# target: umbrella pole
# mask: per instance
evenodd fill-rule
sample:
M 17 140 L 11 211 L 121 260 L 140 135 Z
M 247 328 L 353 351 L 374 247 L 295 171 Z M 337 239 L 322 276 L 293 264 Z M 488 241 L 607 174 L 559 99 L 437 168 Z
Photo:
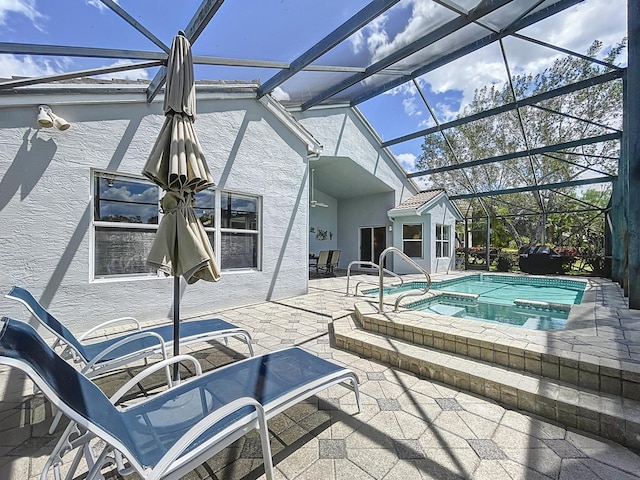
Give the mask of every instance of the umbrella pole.
M 180 276 L 174 274 L 174 303 L 173 307 L 174 323 L 173 321 L 174 332 L 173 355 L 178 357 L 180 346 L 180 335 L 179 331 L 180 327 Z M 173 378 L 176 382 L 180 380 L 179 370 L 179 366 L 176 362 L 173 367 Z

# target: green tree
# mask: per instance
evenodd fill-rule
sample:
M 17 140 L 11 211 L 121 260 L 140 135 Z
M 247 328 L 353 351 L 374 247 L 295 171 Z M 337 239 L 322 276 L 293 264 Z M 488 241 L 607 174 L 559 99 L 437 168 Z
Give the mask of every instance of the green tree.
M 575 247 L 581 250 L 588 241 L 587 231 L 592 234 L 599 231 L 601 235 L 604 230 L 604 217 L 602 213 L 606 207 L 611 195 L 611 188 L 603 190 L 588 189 L 575 199 L 567 199 L 563 207 L 569 212 L 550 214 L 547 219 L 547 237 L 551 244 Z
M 615 80 L 527 106 L 489 117 L 446 130 L 444 136 L 438 133 L 425 136 L 421 155 L 416 162 L 416 169 L 422 170 L 501 155 L 610 133 L 622 124 L 622 80 Z M 591 168 L 603 173 L 614 173 L 617 169 L 619 141 L 608 141 L 544 155 L 530 155 L 511 160 L 433 174 L 429 177 L 433 185 L 445 188 L 449 194 L 460 194 L 493 191 L 529 185 L 564 182 L 579 178 Z M 501 227 L 509 233 L 519 248 L 528 239 L 531 245 L 547 239 L 547 232 L 561 239 L 565 234 L 552 230 L 548 232 L 549 218 L 556 219 L 554 229 L 563 225 L 562 214 L 551 213 L 571 210 L 568 206 L 577 204 L 571 198 L 576 196 L 576 189 L 563 188 L 558 190 L 545 190 L 489 197 L 473 200 L 473 213 L 495 217 L 505 215 Z M 539 94 L 605 73 L 611 68 L 581 58 L 568 56 L 554 61 L 550 67 L 537 75 L 517 75 L 511 79 L 517 100 Z M 509 82 L 501 86 L 492 85 L 476 90 L 472 102 L 464 108 L 459 119 L 515 101 Z M 625 39 L 606 54 L 604 61 L 615 66 L 627 44 Z M 586 55 L 595 58 L 602 49 L 602 42 L 594 41 Z

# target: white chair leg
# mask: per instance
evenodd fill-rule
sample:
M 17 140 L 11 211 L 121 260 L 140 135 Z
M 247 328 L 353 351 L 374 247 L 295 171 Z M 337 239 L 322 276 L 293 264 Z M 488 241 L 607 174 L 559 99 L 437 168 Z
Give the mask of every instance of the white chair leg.
M 274 480 L 273 463 L 270 444 L 269 433 L 263 411 L 258 414 L 258 432 L 260 437 L 262 450 L 265 473 L 267 480 Z
M 62 414 L 60 410 L 58 410 L 50 427 L 49 428 L 48 432 L 49 434 L 53 434 L 59 423 L 62 417 Z

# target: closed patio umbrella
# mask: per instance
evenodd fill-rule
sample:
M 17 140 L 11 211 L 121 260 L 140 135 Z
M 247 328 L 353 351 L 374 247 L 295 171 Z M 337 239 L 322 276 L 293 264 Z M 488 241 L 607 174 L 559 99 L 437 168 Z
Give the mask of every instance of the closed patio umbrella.
M 161 201 L 163 215 L 147 261 L 174 278 L 174 356 L 179 354 L 180 299 L 179 294 L 180 277 L 184 277 L 189 285 L 199 280 L 219 281 L 220 275 L 208 237 L 193 208 L 195 193 L 215 185 L 193 126 L 196 115 L 195 87 L 191 49 L 188 39 L 181 32 L 174 37 L 168 62 L 164 104 L 165 121 L 142 173 L 166 191 Z

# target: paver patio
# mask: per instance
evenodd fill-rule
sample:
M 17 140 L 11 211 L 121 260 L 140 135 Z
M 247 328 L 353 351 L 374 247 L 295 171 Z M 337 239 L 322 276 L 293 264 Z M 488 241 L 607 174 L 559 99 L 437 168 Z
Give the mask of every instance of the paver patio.
M 504 407 L 493 401 L 333 348 L 329 333 L 333 316 L 353 310 L 355 298 L 345 296 L 346 277 L 310 279 L 309 294 L 222 311 L 215 315 L 249 329 L 257 354 L 296 345 L 346 365 L 356 372 L 360 381 L 363 409 L 357 415 L 353 394 L 343 386 L 336 386 L 272 419 L 269 423 L 277 479 L 441 479 L 460 478 L 483 479 L 599 479 L 620 480 L 640 478 L 640 457 L 634 452 L 618 444 L 524 413 Z M 21 373 L 4 368 L 0 372 L 0 479 L 12 480 L 36 479 L 58 436 L 46 433 L 55 412 L 39 393 L 34 396 L 32 385 Z M 253 479 L 264 478 L 259 440 L 256 434 L 249 434 L 187 476 L 191 479 Z M 620 329 L 629 331 L 626 349 L 640 353 L 640 342 L 634 337 L 640 316 L 626 308 L 625 299 L 615 284 L 605 282 L 597 293 L 594 310 L 608 309 Z M 188 349 L 209 369 L 243 357 L 245 350 L 236 339 L 228 344 L 198 345 Z M 112 377 L 99 380 L 106 392 L 111 391 L 122 378 Z M 107 478 L 121 478 L 114 473 Z

